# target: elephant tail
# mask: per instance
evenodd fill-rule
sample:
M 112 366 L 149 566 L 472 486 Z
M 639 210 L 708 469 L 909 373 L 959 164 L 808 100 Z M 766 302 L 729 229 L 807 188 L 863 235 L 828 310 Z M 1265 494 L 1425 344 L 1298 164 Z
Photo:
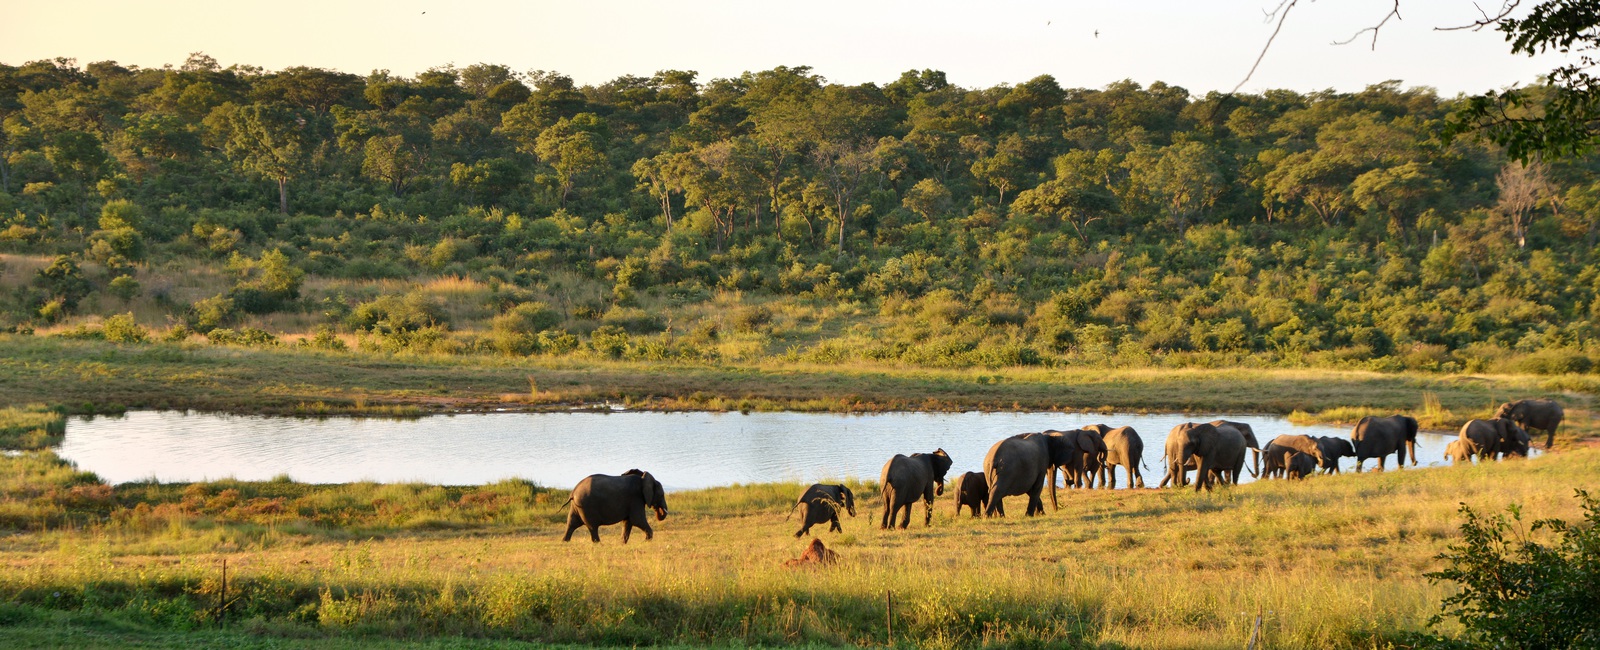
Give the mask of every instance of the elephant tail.
M 792 516 L 794 512 L 798 507 L 802 501 L 797 500 L 795 504 L 791 508 L 791 509 L 786 516 L 784 521 L 787 522 Z
M 566 507 L 573 502 L 573 497 L 569 496 L 568 500 L 557 506 L 552 510 L 558 510 Z

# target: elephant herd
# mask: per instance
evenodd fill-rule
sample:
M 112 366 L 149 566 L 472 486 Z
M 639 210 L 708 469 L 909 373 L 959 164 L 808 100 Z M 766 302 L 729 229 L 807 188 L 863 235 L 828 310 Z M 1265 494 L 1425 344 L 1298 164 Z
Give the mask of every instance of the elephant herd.
M 1243 471 L 1254 477 L 1305 478 L 1315 473 L 1338 473 L 1340 458 L 1355 458 L 1358 473 L 1366 460 L 1376 460 L 1380 471 L 1391 453 L 1402 467 L 1409 455 L 1415 467 L 1418 422 L 1410 416 L 1362 417 L 1348 438 L 1279 435 L 1261 446 L 1250 424 L 1224 420 L 1176 425 L 1167 436 L 1162 464 L 1166 472 L 1159 486 L 1187 487 L 1191 471 L 1196 491 L 1207 490 L 1219 483 L 1236 484 Z M 972 516 L 1004 516 L 1006 497 L 1027 496 L 1027 516 L 1044 514 L 1042 491 L 1049 484 L 1052 509 L 1057 506 L 1057 472 L 1069 488 L 1115 488 L 1117 467 L 1123 467 L 1131 486 L 1143 488 L 1143 442 L 1135 429 L 1098 424 L 1067 431 L 1050 430 L 1013 435 L 995 443 L 985 455 L 981 472 L 973 471 L 956 476 L 954 490 L 956 514 L 968 509 Z M 592 475 L 580 481 L 571 494 L 565 542 L 579 526 L 587 527 L 592 541 L 599 541 L 598 526 L 624 523 L 624 544 L 636 526 L 652 539 L 647 513 L 654 510 L 658 521 L 667 516 L 664 488 L 650 473 L 635 469 L 618 476 Z M 1563 416 L 1560 405 L 1550 400 L 1519 400 L 1502 405 L 1492 420 L 1469 420 L 1446 449 L 1446 459 L 1458 463 L 1528 454 L 1531 440 L 1526 428 L 1544 430 L 1548 450 Z M 914 505 L 920 500 L 925 506 L 924 526 L 931 525 L 935 497 L 942 495 L 953 460 L 944 449 L 895 456 L 884 464 L 880 477 L 883 505 L 879 528 L 908 528 Z M 803 492 L 790 511 L 801 510 L 801 526 L 794 537 L 808 534 L 813 526 L 828 523 L 830 531 L 841 531 L 839 512 L 856 515 L 854 493 L 844 485 L 813 485 Z

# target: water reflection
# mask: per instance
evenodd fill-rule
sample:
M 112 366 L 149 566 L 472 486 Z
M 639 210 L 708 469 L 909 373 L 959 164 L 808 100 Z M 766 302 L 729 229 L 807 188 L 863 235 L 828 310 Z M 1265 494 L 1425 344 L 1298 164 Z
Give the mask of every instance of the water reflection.
M 1223 418 L 1251 423 L 1263 443 L 1282 433 L 1348 437 L 1348 427 L 1292 425 L 1282 417 L 1241 415 L 1119 415 L 1040 413 L 892 413 L 853 415 L 798 413 L 506 413 L 434 416 L 415 420 L 319 419 L 139 411 L 123 417 L 70 418 L 60 455 L 114 483 L 153 478 L 166 482 L 214 479 L 266 480 L 281 474 L 312 483 L 417 481 L 440 484 L 479 484 L 514 477 L 566 488 L 591 473 L 619 473 L 634 466 L 652 471 L 672 490 L 741 483 L 856 478 L 876 479 L 884 462 L 892 455 L 945 448 L 955 460 L 952 474 L 981 469 L 983 455 L 996 440 L 1020 432 L 1070 428 L 1093 423 L 1134 426 L 1145 441 L 1146 480 L 1153 486 L 1162 475 L 1159 465 L 1166 433 L 1178 423 Z M 1420 465 L 1439 465 L 1450 436 L 1420 433 L 1417 446 Z

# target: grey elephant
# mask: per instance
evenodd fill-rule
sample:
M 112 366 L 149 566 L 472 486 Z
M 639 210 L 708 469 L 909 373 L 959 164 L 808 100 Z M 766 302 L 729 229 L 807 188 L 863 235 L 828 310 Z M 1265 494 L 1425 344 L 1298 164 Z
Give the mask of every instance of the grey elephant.
M 1451 462 L 1453 465 L 1470 464 L 1472 456 L 1471 442 L 1464 440 L 1458 439 L 1450 442 L 1446 447 L 1444 454 L 1444 459 Z
M 1173 449 L 1173 442 L 1176 438 L 1177 458 L 1167 458 L 1169 474 L 1181 478 L 1186 473 L 1183 468 L 1193 459 L 1197 459 L 1195 491 L 1210 490 L 1218 477 L 1213 474 L 1220 474 L 1236 484 L 1244 465 L 1247 447 L 1241 432 L 1232 427 L 1219 428 L 1210 424 L 1185 423 L 1177 426 L 1169 433 L 1169 450 Z
M 1046 430 L 1046 434 L 1057 433 L 1066 438 L 1073 450 L 1072 456 L 1067 463 L 1059 465 L 1064 475 L 1065 484 L 1069 487 L 1082 488 L 1092 488 L 1095 475 L 1104 464 L 1108 449 L 1099 432 L 1091 428 L 1084 428 L 1065 431 Z M 1054 485 L 1055 467 L 1051 467 L 1052 499 L 1052 508 L 1056 507 Z
M 967 472 L 957 477 L 954 488 L 955 496 L 955 514 L 959 516 L 963 508 L 969 508 L 973 517 L 978 517 L 987 506 L 989 495 L 987 480 L 985 474 L 981 472 Z
M 790 511 L 791 516 L 796 508 L 803 508 L 802 519 L 802 527 L 793 535 L 797 538 L 809 534 L 812 526 L 826 522 L 830 524 L 829 532 L 843 532 L 837 515 L 841 507 L 852 517 L 856 516 L 853 493 L 849 488 L 841 484 L 828 485 L 822 484 L 814 484 L 804 491 Z
M 1005 497 L 1025 495 L 1029 498 L 1025 515 L 1032 516 L 1044 513 L 1041 493 L 1049 478 L 1053 506 L 1057 505 L 1056 488 L 1053 474 L 1056 467 L 1071 464 L 1076 454 L 1082 453 L 1075 437 L 1068 437 L 1060 431 L 1018 434 L 998 441 L 986 453 L 983 466 L 989 493 L 989 499 L 984 511 L 986 517 L 1005 516 L 1003 503 Z
M 1547 437 L 1545 447 L 1546 451 L 1552 448 L 1556 430 L 1564 419 L 1564 410 L 1559 403 L 1548 399 L 1523 399 L 1501 404 L 1494 417 L 1514 420 L 1526 429 L 1535 429 L 1544 431 Z
M 896 515 L 901 513 L 899 528 L 908 528 L 913 505 L 919 500 L 923 501 L 926 509 L 925 526 L 931 525 L 933 503 L 936 496 L 942 495 L 946 475 L 952 464 L 952 460 L 942 448 L 930 453 L 916 453 L 909 456 L 897 454 L 886 463 L 881 472 L 880 481 L 883 490 L 884 508 L 879 528 L 889 529 Z
M 1309 436 L 1296 434 L 1285 434 L 1275 437 L 1262 451 L 1262 476 L 1275 476 L 1284 474 L 1290 469 L 1289 462 L 1293 453 L 1305 454 L 1313 458 L 1318 465 L 1322 464 L 1323 457 L 1321 447 L 1317 440 Z
M 1355 471 L 1360 472 L 1366 459 L 1378 459 L 1378 470 L 1383 470 L 1387 456 L 1394 453 L 1397 457 L 1397 466 L 1404 466 L 1409 451 L 1413 467 L 1417 464 L 1415 446 L 1418 424 L 1414 418 L 1402 414 L 1385 417 L 1367 416 L 1362 418 L 1354 428 L 1350 437 L 1355 451 L 1357 461 Z
M 1238 432 L 1244 440 L 1247 448 L 1251 452 L 1252 460 L 1251 477 L 1260 477 L 1261 466 L 1260 450 L 1264 447 L 1259 443 L 1252 427 L 1248 423 L 1223 420 L 1219 419 L 1209 423 L 1220 429 L 1231 428 Z
M 1494 460 L 1504 453 L 1520 448 L 1525 448 L 1528 437 L 1525 431 L 1512 420 L 1504 418 L 1495 418 L 1491 420 L 1473 419 L 1464 424 L 1458 433 L 1458 440 L 1465 441 L 1467 453 L 1481 460 Z
M 1320 464 L 1322 474 L 1337 474 L 1341 472 L 1338 463 L 1340 458 L 1349 457 L 1354 458 L 1356 453 L 1352 444 L 1348 439 L 1330 436 L 1318 436 L 1317 441 L 1322 453 Z
M 653 531 L 648 521 L 647 509 L 655 512 L 658 521 L 664 520 L 668 513 L 662 484 L 646 471 L 631 469 L 620 476 L 595 474 L 584 478 L 574 488 L 568 501 L 570 507 L 566 531 L 563 541 L 570 541 L 574 531 L 581 526 L 587 527 L 593 542 L 599 542 L 598 527 L 624 522 L 623 544 L 628 542 L 633 528 L 638 527 L 644 531 L 647 541 L 653 538 Z
M 1287 478 L 1299 480 L 1304 479 L 1315 473 L 1319 465 L 1320 461 L 1312 455 L 1300 452 L 1291 452 L 1288 458 L 1285 462 Z
M 1115 475 L 1116 467 L 1121 466 L 1126 470 L 1130 486 L 1141 488 L 1145 487 L 1141 470 L 1144 445 L 1137 431 L 1130 426 L 1111 428 L 1103 424 L 1096 424 L 1084 428 L 1098 432 L 1106 449 L 1105 460 L 1101 465 L 1098 472 L 1099 483 L 1101 487 L 1112 489 L 1116 487 Z

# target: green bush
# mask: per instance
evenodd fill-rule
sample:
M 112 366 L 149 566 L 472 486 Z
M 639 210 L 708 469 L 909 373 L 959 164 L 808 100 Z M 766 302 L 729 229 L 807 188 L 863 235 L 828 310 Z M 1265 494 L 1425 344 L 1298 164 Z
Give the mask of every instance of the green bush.
M 196 332 L 206 334 L 217 328 L 232 325 L 237 318 L 233 299 L 219 295 L 192 303 L 185 312 L 185 324 Z
M 1536 375 L 1554 375 L 1590 372 L 1594 362 L 1581 351 L 1568 348 L 1554 348 L 1539 351 L 1516 360 L 1514 366 L 1517 371 Z
M 148 340 L 148 333 L 146 329 L 138 324 L 132 312 L 109 316 L 103 324 L 104 338 L 109 341 L 119 343 L 139 343 Z
M 1444 569 L 1426 574 L 1433 581 L 1453 583 L 1460 591 L 1443 599 L 1441 613 L 1431 619 L 1435 626 L 1447 617 L 1458 620 L 1474 648 L 1600 648 L 1600 558 L 1600 500 L 1581 489 L 1575 494 L 1582 503 L 1583 521 L 1575 524 L 1556 519 L 1542 519 L 1523 529 L 1520 509 L 1516 506 L 1507 507 L 1508 515 L 1486 517 L 1463 505 L 1462 539 L 1437 557 L 1448 564 Z M 1540 531 L 1547 531 L 1552 539 L 1544 543 L 1536 539 Z

